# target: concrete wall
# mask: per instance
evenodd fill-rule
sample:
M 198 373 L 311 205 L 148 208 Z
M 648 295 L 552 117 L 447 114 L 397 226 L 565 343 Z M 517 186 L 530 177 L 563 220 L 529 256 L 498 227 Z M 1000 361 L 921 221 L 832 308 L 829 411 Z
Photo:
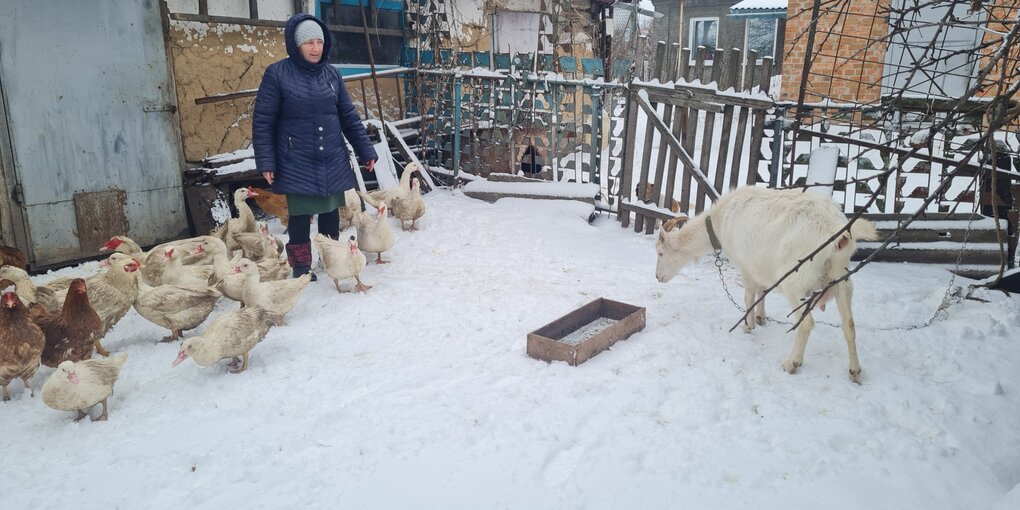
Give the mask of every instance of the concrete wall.
M 269 64 L 286 57 L 282 27 L 274 27 L 186 21 L 171 21 L 169 43 L 178 100 L 182 141 L 186 162 L 196 163 L 209 156 L 233 151 L 247 147 L 251 140 L 251 117 L 255 96 L 251 96 L 199 105 L 194 102 L 198 98 L 257 89 L 265 69 Z M 379 78 L 379 91 L 385 120 L 401 119 L 401 92 L 396 78 Z M 379 117 L 373 80 L 362 82 L 348 79 L 347 86 L 360 112 L 365 116 L 365 97 L 371 117 Z
M 251 117 L 255 96 L 201 105 L 194 104 L 198 98 L 258 88 L 264 70 L 270 64 L 287 56 L 283 41 L 282 28 L 172 21 L 170 25 L 169 44 L 178 99 L 183 147 L 186 161 L 197 162 L 208 156 L 244 148 L 251 140 Z

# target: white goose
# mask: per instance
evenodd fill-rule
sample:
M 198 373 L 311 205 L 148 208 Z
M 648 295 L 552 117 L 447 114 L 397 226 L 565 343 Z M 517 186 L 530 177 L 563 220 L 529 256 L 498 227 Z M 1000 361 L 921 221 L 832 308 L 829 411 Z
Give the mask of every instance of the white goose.
M 44 383 L 42 391 L 43 402 L 52 409 L 63 411 L 77 411 L 78 415 L 75 421 L 79 421 L 86 416 L 86 410 L 100 403 L 104 406 L 102 413 L 91 421 L 105 421 L 108 416 L 108 407 L 107 400 L 113 391 L 113 387 L 119 376 L 120 370 L 127 358 L 127 354 L 123 353 L 117 356 L 106 359 L 94 359 L 77 362 L 63 361 Z
M 201 367 L 213 365 L 224 359 L 231 358 L 230 373 L 240 373 L 247 369 L 250 350 L 263 340 L 273 323 L 265 309 L 257 306 L 251 306 L 235 310 L 216 318 L 201 335 L 190 337 L 183 342 L 177 357 L 171 366 L 175 367 L 190 356 Z

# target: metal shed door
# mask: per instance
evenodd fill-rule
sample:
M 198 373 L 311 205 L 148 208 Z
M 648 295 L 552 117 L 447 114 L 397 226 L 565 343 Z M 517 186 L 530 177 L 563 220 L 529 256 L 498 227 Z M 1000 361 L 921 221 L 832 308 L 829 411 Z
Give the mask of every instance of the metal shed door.
M 158 0 L 110 0 L 75 3 L 5 0 L 0 18 L 0 82 L 5 101 L 10 151 L 4 164 L 8 186 L 15 190 L 13 203 L 23 214 L 30 258 L 36 267 L 93 255 L 108 235 L 126 233 L 143 246 L 187 233 L 187 223 L 182 190 L 182 151 Z

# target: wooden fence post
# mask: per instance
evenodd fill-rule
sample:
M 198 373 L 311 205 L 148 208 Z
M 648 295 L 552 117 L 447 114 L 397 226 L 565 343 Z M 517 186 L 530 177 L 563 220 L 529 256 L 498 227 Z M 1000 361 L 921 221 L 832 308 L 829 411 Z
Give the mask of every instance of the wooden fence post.
M 753 185 L 757 182 L 758 176 L 758 166 L 762 156 L 761 147 L 763 136 L 766 111 L 763 109 L 756 109 L 754 116 L 750 149 L 750 153 L 749 170 L 747 180 L 747 185 Z M 764 57 L 762 66 L 759 86 L 762 91 L 767 94 L 770 88 L 772 65 L 772 57 Z M 776 132 L 773 136 L 781 136 L 781 132 Z M 772 156 L 780 158 L 782 154 Z
M 731 163 L 731 171 L 729 185 L 729 189 L 734 189 L 739 185 L 740 181 L 739 175 L 740 171 L 740 164 L 743 158 L 743 148 L 746 132 L 750 108 L 746 107 L 740 107 L 740 111 L 738 115 L 736 137 L 734 144 L 735 149 Z M 757 50 L 749 50 L 746 55 L 744 76 L 740 90 L 747 92 L 751 90 L 753 81 L 754 71 L 757 64 Z
M 706 112 L 706 118 L 702 135 L 701 158 L 699 162 L 699 167 L 704 170 L 707 175 L 714 143 L 713 145 L 712 141 L 714 136 L 715 120 L 716 115 L 710 112 Z M 714 56 L 713 64 L 710 81 L 719 84 L 723 65 L 722 61 L 724 57 L 724 50 L 717 49 Z M 699 213 L 704 210 L 707 193 L 700 187 L 696 197 L 695 213 Z
M 647 200 L 646 193 L 649 171 L 649 165 L 651 157 L 652 143 L 655 133 L 655 129 L 652 119 L 649 117 L 646 123 L 645 135 L 642 147 L 642 161 L 640 177 L 637 181 L 638 187 L 636 193 L 637 199 L 643 202 Z M 659 40 L 656 50 L 655 74 L 657 77 L 662 76 L 665 63 L 666 51 L 667 46 L 665 42 Z M 645 215 L 639 212 L 635 213 L 635 219 L 634 232 L 640 232 L 644 227 Z M 652 103 L 653 107 L 657 106 L 657 103 Z M 649 219 L 654 223 L 654 218 Z
M 655 168 L 655 175 L 652 181 L 652 196 L 645 199 L 667 209 L 672 198 L 671 195 L 665 197 L 665 204 L 659 204 L 659 198 L 663 196 L 663 175 L 666 164 L 667 150 L 667 145 L 664 140 L 665 137 L 660 134 L 659 150 L 658 150 Z M 661 68 L 661 72 L 658 76 L 661 83 L 672 79 L 676 71 L 676 62 L 677 56 L 675 48 L 671 47 L 668 51 L 665 63 Z M 666 126 L 671 127 L 674 113 L 674 106 L 668 102 L 663 104 L 663 119 Z M 656 222 L 655 217 L 646 217 L 645 232 L 649 234 L 653 233 Z

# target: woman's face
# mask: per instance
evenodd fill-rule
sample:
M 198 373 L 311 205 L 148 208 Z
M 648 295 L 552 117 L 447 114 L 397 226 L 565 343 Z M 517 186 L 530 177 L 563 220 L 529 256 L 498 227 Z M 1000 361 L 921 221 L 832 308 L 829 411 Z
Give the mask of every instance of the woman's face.
M 304 59 L 313 64 L 317 63 L 322 59 L 323 43 L 322 39 L 311 39 L 300 45 L 299 49 Z

